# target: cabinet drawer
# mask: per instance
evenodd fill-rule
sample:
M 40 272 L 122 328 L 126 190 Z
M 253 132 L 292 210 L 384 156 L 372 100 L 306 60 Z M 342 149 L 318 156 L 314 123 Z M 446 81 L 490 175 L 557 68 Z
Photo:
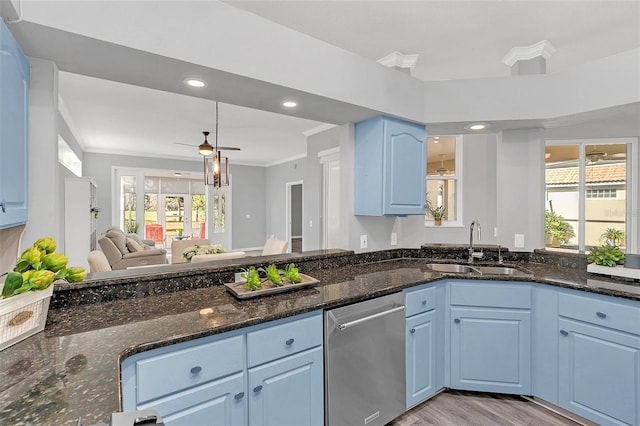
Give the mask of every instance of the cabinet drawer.
M 559 296 L 559 315 L 574 319 L 599 325 L 613 329 L 640 335 L 640 304 L 636 307 L 622 304 L 593 297 L 562 293 Z
M 323 333 L 322 328 L 322 315 L 314 315 L 314 316 L 278 325 L 273 326 L 257 331 L 247 333 L 248 368 L 286 356 L 317 346 L 321 345 Z
M 197 344 L 193 346 L 136 361 L 137 381 L 137 400 L 138 404 L 166 395 L 181 391 L 187 388 L 205 383 L 214 379 L 240 371 L 244 368 L 243 355 L 243 335 L 207 343 Z
M 436 286 L 430 286 L 430 287 L 406 290 L 405 297 L 405 304 L 406 308 L 405 315 L 407 317 L 434 309 L 436 306 Z
M 469 283 L 455 282 L 451 283 L 450 288 L 450 305 L 491 307 L 500 308 L 509 308 L 530 309 L 532 305 L 532 291 L 530 285 L 526 284 L 510 284 L 506 282 L 502 283 L 494 281 L 478 281 Z

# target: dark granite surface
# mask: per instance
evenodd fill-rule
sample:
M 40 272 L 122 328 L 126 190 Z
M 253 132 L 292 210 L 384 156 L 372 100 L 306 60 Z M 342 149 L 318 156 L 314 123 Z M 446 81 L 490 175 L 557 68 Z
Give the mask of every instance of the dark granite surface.
M 419 258 L 426 255 L 422 250 L 401 250 L 349 255 L 354 266 L 334 266 L 347 264 L 345 259 L 330 260 L 322 256 L 310 260 L 318 265 L 307 264 L 306 274 L 313 269 L 312 275 L 322 282 L 316 287 L 268 297 L 238 301 L 219 285 L 118 299 L 96 304 L 71 304 L 65 308 L 52 309 L 49 313 L 46 330 L 0 352 L 0 425 L 74 425 L 80 415 L 89 424 L 108 421 L 110 413 L 119 409 L 119 361 L 125 357 L 146 350 L 315 310 L 330 308 L 392 293 L 417 284 L 435 281 L 449 275 L 429 271 L 425 264 L 439 260 Z M 535 275 L 518 281 L 531 281 L 587 291 L 640 300 L 640 287 L 605 279 L 591 279 L 582 268 L 535 263 L 520 263 Z M 209 271 L 208 280 L 214 283 L 223 281 Z M 200 309 L 212 308 L 212 314 L 201 316 Z M 509 279 L 496 277 L 465 277 L 471 279 Z M 384 260 L 405 255 L 409 256 L 393 260 Z M 223 268 L 221 274 L 231 273 Z

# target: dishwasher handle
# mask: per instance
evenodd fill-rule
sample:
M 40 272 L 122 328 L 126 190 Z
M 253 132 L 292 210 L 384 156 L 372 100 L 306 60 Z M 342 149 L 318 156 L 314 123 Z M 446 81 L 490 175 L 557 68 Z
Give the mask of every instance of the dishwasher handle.
M 336 323 L 336 328 L 341 331 L 370 320 L 391 314 L 399 311 L 403 311 L 406 307 L 404 305 L 400 305 L 387 310 L 351 321 L 344 323 Z

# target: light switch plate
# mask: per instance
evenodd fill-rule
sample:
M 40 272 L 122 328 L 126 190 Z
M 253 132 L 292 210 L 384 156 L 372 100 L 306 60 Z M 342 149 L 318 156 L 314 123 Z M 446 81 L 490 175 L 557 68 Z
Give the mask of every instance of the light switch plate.
M 360 248 L 362 249 L 367 248 L 367 235 L 361 235 L 360 238 Z
M 396 246 L 397 244 L 397 233 L 393 232 L 392 234 L 391 232 L 391 246 Z
M 524 241 L 525 235 L 523 234 L 515 234 L 514 243 L 514 247 L 517 248 L 524 248 L 525 246 L 525 239 Z

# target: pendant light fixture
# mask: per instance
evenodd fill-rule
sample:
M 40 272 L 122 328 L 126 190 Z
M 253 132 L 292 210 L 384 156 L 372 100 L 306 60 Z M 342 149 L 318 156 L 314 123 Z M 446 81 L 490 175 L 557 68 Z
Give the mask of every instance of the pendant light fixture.
M 223 157 L 218 146 L 219 122 L 219 106 L 216 100 L 215 142 L 215 146 L 212 147 L 208 142 L 207 139 L 209 132 L 202 132 L 205 136 L 205 140 L 202 145 L 199 146 L 199 151 L 204 157 L 204 181 L 205 185 L 211 185 L 219 188 L 229 185 L 229 176 L 230 174 L 228 157 Z
M 444 154 L 440 154 L 441 160 L 441 164 L 440 168 L 436 169 L 436 173 L 441 176 L 442 176 L 449 173 L 449 171 L 448 169 L 444 167 L 444 162 L 443 160 Z

